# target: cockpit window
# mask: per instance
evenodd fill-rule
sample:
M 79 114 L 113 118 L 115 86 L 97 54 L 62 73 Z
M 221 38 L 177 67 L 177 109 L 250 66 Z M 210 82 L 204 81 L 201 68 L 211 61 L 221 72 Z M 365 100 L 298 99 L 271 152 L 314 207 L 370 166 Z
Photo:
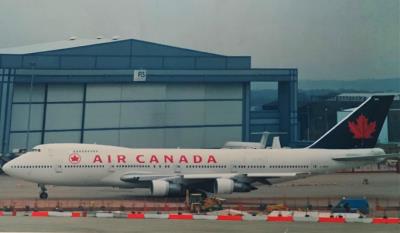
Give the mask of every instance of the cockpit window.
M 33 148 L 32 151 L 35 152 L 39 152 L 42 151 L 38 148 Z

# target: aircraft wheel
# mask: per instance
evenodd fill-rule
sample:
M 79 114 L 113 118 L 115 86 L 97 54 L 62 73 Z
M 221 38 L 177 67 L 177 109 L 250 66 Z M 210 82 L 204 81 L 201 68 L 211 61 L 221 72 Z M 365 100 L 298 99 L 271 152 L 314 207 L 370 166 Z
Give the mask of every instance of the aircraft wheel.
M 48 194 L 45 192 L 41 192 L 39 196 L 40 196 L 40 199 L 47 199 L 48 198 Z

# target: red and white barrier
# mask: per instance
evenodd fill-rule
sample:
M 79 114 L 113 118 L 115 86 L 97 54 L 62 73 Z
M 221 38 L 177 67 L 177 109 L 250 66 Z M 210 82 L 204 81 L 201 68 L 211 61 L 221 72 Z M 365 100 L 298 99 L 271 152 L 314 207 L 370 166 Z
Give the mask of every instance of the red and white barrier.
M 215 215 L 193 215 L 193 219 L 196 220 L 217 220 L 217 216 Z
M 35 211 L 31 213 L 31 216 L 34 217 L 47 217 L 49 216 L 49 212 L 45 211 Z
M 346 223 L 345 218 L 341 217 L 338 217 L 332 216 L 330 217 L 319 217 L 319 218 L 318 222 L 323 223 Z
M 358 214 L 333 214 L 329 213 L 307 212 L 296 211 L 294 212 L 273 212 L 268 215 L 257 215 L 253 216 L 248 214 L 244 215 L 199 215 L 188 213 L 144 213 L 140 212 L 136 213 L 132 213 L 120 211 L 108 212 L 101 211 L 97 212 L 71 212 L 49 211 L 17 212 L 15 211 L 0 211 L 0 217 L 5 216 L 16 216 L 47 217 L 69 217 L 74 218 L 92 216 L 90 217 L 107 218 L 145 219 L 157 219 L 180 220 L 202 220 L 235 221 L 256 221 L 279 222 L 309 222 L 332 223 L 361 223 L 384 224 L 400 224 L 400 218 L 369 218 L 363 217 Z
M 373 218 L 372 223 L 375 224 L 400 224 L 400 218 Z
M 217 220 L 226 221 L 241 221 L 243 220 L 243 216 L 241 215 L 218 215 L 217 218 Z
M 267 216 L 266 221 L 273 222 L 293 222 L 293 212 L 291 211 L 273 211 Z
M 75 218 L 76 217 L 85 217 L 84 213 L 78 212 L 72 212 L 71 217 Z
M 114 214 L 111 212 L 96 212 L 96 213 L 95 217 L 98 218 L 114 218 Z
M 296 222 L 318 222 L 319 217 L 319 213 L 315 211 L 294 211 L 293 214 L 293 221 Z
M 168 219 L 173 220 L 193 220 L 193 215 L 191 214 L 169 214 Z
M 267 219 L 266 220 L 270 222 L 293 222 L 293 216 L 289 215 L 291 216 L 267 216 Z
M 266 220 L 266 216 L 264 215 L 243 215 L 243 220 L 246 221 L 264 221 Z
M 145 217 L 144 213 L 129 213 L 127 216 L 127 218 L 132 219 L 144 219 Z

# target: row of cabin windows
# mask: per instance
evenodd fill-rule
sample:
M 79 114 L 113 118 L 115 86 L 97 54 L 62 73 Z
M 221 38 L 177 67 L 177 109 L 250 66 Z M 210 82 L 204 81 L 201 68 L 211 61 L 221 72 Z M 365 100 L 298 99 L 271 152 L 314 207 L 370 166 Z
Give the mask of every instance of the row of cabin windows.
M 87 150 L 83 149 L 81 150 L 73 150 L 74 153 L 96 153 L 99 151 L 95 150 Z
M 64 165 L 64 168 L 103 168 L 106 166 L 102 165 Z
M 234 165 L 233 168 L 266 168 L 266 166 L 264 165 Z
M 184 167 L 189 168 L 225 168 L 228 166 L 224 165 L 187 165 Z M 64 165 L 64 168 L 103 168 L 106 166 L 102 165 Z M 309 168 L 309 166 L 307 165 L 270 165 L 269 168 Z M 50 165 L 14 165 L 16 166 L 12 166 L 12 168 L 52 168 L 52 166 Z M 140 164 L 136 164 L 134 165 L 116 165 L 117 168 L 150 168 L 151 166 L 150 165 Z M 250 165 L 246 166 L 242 165 L 235 165 L 232 167 L 237 168 L 266 168 L 266 166 L 264 165 Z M 164 168 L 170 168 L 170 165 L 164 165 Z M 162 165 L 158 165 L 159 169 L 160 168 L 162 168 Z M 153 165 L 154 169 L 155 167 L 156 169 L 157 165 Z M 323 166 L 326 167 L 328 166 Z
M 152 165 L 136 164 L 134 165 L 116 165 L 117 168 L 144 168 L 142 167 L 146 168 L 150 168 L 151 166 Z M 153 165 L 153 168 L 170 168 L 170 165 Z
M 224 165 L 187 165 L 184 167 L 189 168 L 225 168 L 228 166 Z
M 131 168 L 135 167 L 136 168 L 140 167 L 141 168 L 146 167 L 144 168 L 148 168 L 152 167 L 150 165 L 142 164 L 135 164 L 131 165 L 116 165 L 117 168 Z M 155 168 L 155 165 L 154 166 Z
M 152 165 L 154 166 L 143 164 L 134 164 L 132 165 L 117 165 L 114 167 L 119 168 L 152 168 L 150 167 L 157 168 L 169 168 L 172 166 L 170 165 Z M 189 168 L 225 168 L 228 166 L 224 165 L 187 165 L 184 167 Z M 104 165 L 66 165 L 63 167 L 68 168 L 91 168 L 104 167 Z M 178 167 L 180 167 L 179 164 Z
M 307 165 L 270 165 L 270 168 L 309 168 L 309 166 Z
M 307 165 L 270 165 L 269 164 L 269 168 L 309 168 L 309 166 Z M 268 166 L 264 165 L 234 165 L 233 168 L 267 168 Z
M 11 166 L 11 168 L 52 168 L 52 166 L 50 165 L 15 165 Z
M 224 165 L 186 165 L 185 168 L 225 168 L 228 166 Z M 116 165 L 117 168 L 133 168 L 144 167 L 149 168 L 152 166 L 148 165 L 137 164 L 133 165 Z M 169 168 L 172 166 L 170 165 L 153 165 L 153 168 Z M 178 168 L 180 168 L 180 165 L 177 165 Z

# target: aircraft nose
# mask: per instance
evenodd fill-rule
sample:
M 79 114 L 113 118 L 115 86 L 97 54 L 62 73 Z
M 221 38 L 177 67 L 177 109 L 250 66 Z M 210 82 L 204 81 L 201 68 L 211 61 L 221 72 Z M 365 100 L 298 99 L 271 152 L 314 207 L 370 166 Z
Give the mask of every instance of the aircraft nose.
M 3 165 L 2 169 L 6 174 L 10 175 L 11 167 L 11 162 L 7 162 L 7 163 Z

